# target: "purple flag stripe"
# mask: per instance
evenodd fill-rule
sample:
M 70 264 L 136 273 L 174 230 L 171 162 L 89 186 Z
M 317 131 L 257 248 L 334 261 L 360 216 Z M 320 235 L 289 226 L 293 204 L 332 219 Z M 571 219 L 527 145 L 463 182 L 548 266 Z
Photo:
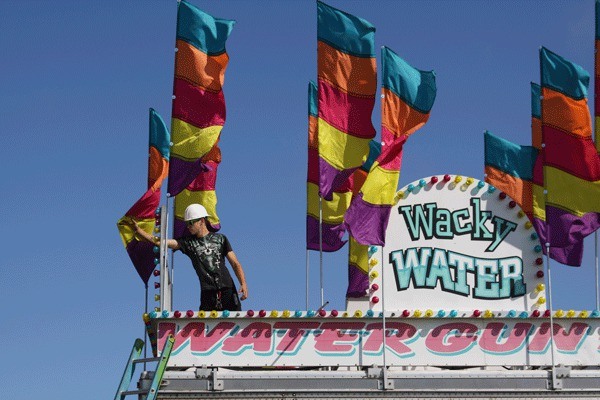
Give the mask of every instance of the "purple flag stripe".
M 350 264 L 348 268 L 348 279 L 349 283 L 346 295 L 347 298 L 355 298 L 364 297 L 367 292 L 369 288 L 369 279 L 367 274 L 366 274 L 360 269 L 354 265 Z
M 330 201 L 333 197 L 333 191 L 339 190 L 345 185 L 349 178 L 358 167 L 344 170 L 345 171 L 339 171 L 325 160 L 319 157 L 319 167 L 321 179 L 320 182 L 321 193 L 329 193 L 329 197 L 324 197 L 325 200 Z
M 147 284 L 155 267 L 154 261 L 155 255 L 153 251 L 154 244 L 144 241 L 139 241 L 135 239 L 127 244 L 126 249 L 129 256 L 140 277 L 146 285 Z
M 373 205 L 363 200 L 363 196 L 360 192 L 353 200 L 348 210 L 345 215 L 346 226 L 352 237 L 354 237 L 358 243 L 366 245 L 377 245 L 381 246 L 385 245 L 385 233 L 389 220 L 391 209 L 391 205 Z
M 207 170 L 206 165 L 202 163 L 200 158 L 192 162 L 180 159 L 172 155 L 170 165 L 170 174 L 167 187 L 167 192 L 171 195 L 180 193 L 184 189 L 202 172 Z
M 343 247 L 346 241 L 342 239 L 345 230 L 338 224 L 334 225 L 323 222 L 322 227 L 323 241 L 322 246 L 324 252 L 334 252 Z M 320 250 L 319 241 L 319 220 L 309 215 L 307 215 L 307 249 L 318 251 Z

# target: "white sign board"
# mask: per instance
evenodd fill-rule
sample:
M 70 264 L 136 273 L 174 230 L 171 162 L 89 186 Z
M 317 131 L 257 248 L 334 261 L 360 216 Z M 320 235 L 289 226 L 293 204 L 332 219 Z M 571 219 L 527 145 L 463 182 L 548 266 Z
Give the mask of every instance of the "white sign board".
M 513 310 L 522 311 L 545 310 L 545 296 L 541 246 L 528 218 L 514 201 L 499 191 L 476 179 L 452 176 L 427 177 L 404 187 L 398 202 L 392 209 L 386 234 L 386 245 L 373 253 L 370 265 L 376 264 L 370 272 L 371 282 L 383 290 L 372 290 L 370 294 L 370 309 L 382 310 L 382 302 L 378 301 L 385 292 L 385 310 L 450 310 Z
M 161 318 L 153 320 L 153 325 L 157 330 L 158 348 L 162 349 L 169 334 L 175 336 L 175 343 L 168 365 L 178 367 L 201 366 L 276 367 L 382 365 L 383 349 L 382 322 L 380 318 L 255 318 L 220 318 Z M 474 366 L 493 365 L 516 366 L 529 365 L 544 366 L 551 364 L 550 323 L 547 318 L 511 318 L 493 319 L 471 318 L 395 318 L 387 315 L 385 346 L 388 366 Z M 554 319 L 555 363 L 567 365 L 597 365 L 599 355 L 598 318 Z

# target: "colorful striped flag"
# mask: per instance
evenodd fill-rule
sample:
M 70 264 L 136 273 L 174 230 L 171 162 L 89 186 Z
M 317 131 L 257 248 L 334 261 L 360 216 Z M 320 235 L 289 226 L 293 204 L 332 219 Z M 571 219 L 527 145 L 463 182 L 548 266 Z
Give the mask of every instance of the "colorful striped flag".
M 540 49 L 541 76 L 541 108 L 542 134 L 544 146 L 544 182 L 547 193 L 545 208 L 548 240 L 551 247 L 565 248 L 583 246 L 583 239 L 600 227 L 600 159 L 592 139 L 591 119 L 587 99 L 587 92 L 590 76 L 583 68 L 544 48 Z M 572 254 L 565 251 L 565 259 L 559 261 L 569 265 L 579 266 L 581 262 L 581 253 Z
M 172 114 L 172 125 L 173 143 L 171 151 L 171 168 L 169 176 L 168 191 L 170 196 L 175 196 L 175 212 L 174 237 L 180 237 L 186 230 L 183 218 L 184 209 L 191 203 L 200 203 L 208 210 L 211 228 L 216 231 L 221 227 L 216 211 L 216 200 L 215 186 L 218 166 L 221 156 L 218 144 L 226 116 L 223 91 L 224 75 L 229 59 L 224 46 L 236 21 L 214 18 L 185 1 L 180 1 L 178 10 L 173 109 Z
M 318 110 L 317 86 L 314 82 L 310 82 L 308 91 L 309 99 L 309 124 L 308 157 L 307 192 L 307 250 L 321 250 L 319 230 L 319 189 L 318 134 L 317 128 Z M 331 201 L 321 200 L 322 218 L 322 250 L 326 252 L 333 252 L 339 250 L 347 242 L 342 239 L 345 230 L 342 225 L 344 214 L 350 203 L 352 196 L 351 188 L 353 179 L 348 179 L 345 185 L 333 192 Z
M 155 212 L 160 203 L 162 182 L 168 174 L 169 166 L 169 155 L 170 135 L 162 117 L 150 108 L 149 127 L 149 154 L 147 191 L 127 212 L 117 223 L 121 238 L 129 256 L 140 277 L 146 285 L 152 273 L 156 266 L 154 260 L 157 256 L 153 244 L 137 237 L 128 222 L 136 221 L 140 227 L 149 233 L 153 233 L 155 226 Z
M 354 199 L 345 215 L 345 222 L 351 235 L 360 243 L 366 245 L 385 245 L 385 232 L 396 192 L 400 173 L 403 146 L 409 136 L 426 123 L 436 95 L 435 75 L 433 71 L 420 71 L 412 67 L 391 50 L 384 46 L 382 53 L 383 78 L 382 85 L 382 152 L 374 163 L 358 196 Z
M 600 94 L 600 1 L 596 0 L 595 5 L 595 57 L 594 61 L 595 79 L 595 95 Z M 596 97 L 594 102 L 595 128 L 595 143 L 597 152 L 600 153 L 600 99 Z
M 544 254 L 546 254 L 546 249 L 545 244 L 547 240 L 546 231 L 546 222 L 545 201 L 543 171 L 543 158 L 544 156 L 542 144 L 541 109 L 541 88 L 538 84 L 531 82 L 530 86 L 531 90 L 531 137 L 532 145 L 538 152 L 534 165 L 532 179 L 532 222 L 542 245 Z M 554 254 L 558 248 L 554 248 L 550 250 L 550 257 L 557 259 L 561 259 L 560 255 Z
M 369 148 L 369 143 L 376 133 L 371 121 L 372 112 L 374 107 L 377 82 L 376 77 L 376 63 L 374 51 L 375 28 L 367 21 L 329 6 L 321 2 L 317 2 L 318 24 L 318 115 L 319 193 L 324 199 L 331 200 L 333 192 L 346 185 L 351 174 L 365 162 Z
M 520 146 L 486 132 L 485 137 L 485 151 L 486 181 L 504 192 L 517 201 L 532 222 L 541 243 L 546 243 L 545 201 L 543 171 L 543 154 L 541 124 L 540 86 L 531 82 L 531 122 L 532 146 Z M 583 245 L 575 243 L 564 248 L 554 247 L 550 248 L 550 257 L 560 262 L 564 262 L 567 258 L 567 254 L 575 255 L 583 253 Z M 542 250 L 546 255 L 546 249 L 544 245 Z
M 533 178 L 534 164 L 537 158 L 538 150 L 532 146 L 523 146 L 515 144 L 507 140 L 494 135 L 487 130 L 484 134 L 484 148 L 485 172 L 486 176 L 485 181 L 501 190 L 517 202 L 531 220 L 533 217 L 533 186 L 532 182 Z
M 368 250 L 369 246 L 358 243 L 352 236 L 350 236 L 349 245 L 348 287 L 346 294 L 347 298 L 353 298 L 365 296 L 369 288 L 369 279 L 368 275 L 369 269 L 368 261 L 369 257 Z M 373 140 L 370 143 L 370 148 L 369 155 L 366 162 L 358 169 L 353 173 L 353 198 L 357 196 L 368 176 L 368 172 L 381 153 L 381 144 Z

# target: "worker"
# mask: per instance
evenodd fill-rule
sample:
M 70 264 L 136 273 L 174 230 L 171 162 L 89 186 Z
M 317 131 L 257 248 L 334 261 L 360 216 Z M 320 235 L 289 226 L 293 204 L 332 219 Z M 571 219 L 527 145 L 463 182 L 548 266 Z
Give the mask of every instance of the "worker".
M 241 301 L 248 297 L 248 290 L 243 269 L 226 236 L 222 234 L 211 232 L 208 228 L 208 214 L 204 206 L 197 204 L 191 204 L 185 209 L 184 220 L 191 235 L 176 239 L 167 239 L 166 243 L 169 248 L 175 251 L 180 250 L 189 257 L 200 281 L 201 289 L 201 297 L 200 310 L 208 311 L 219 310 L 240 311 L 241 307 L 237 290 L 223 259 L 227 258 L 240 284 Z M 155 242 L 155 238 L 149 233 L 143 230 L 136 222 L 132 220 L 135 233 L 149 242 Z

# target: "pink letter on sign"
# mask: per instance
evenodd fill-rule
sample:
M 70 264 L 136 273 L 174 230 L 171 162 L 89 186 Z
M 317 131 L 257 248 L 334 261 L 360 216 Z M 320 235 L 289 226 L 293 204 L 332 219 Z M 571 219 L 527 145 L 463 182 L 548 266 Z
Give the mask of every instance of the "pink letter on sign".
M 409 357 L 414 355 L 414 351 L 404 343 L 410 343 L 417 339 L 416 335 L 417 329 L 410 324 L 397 322 L 388 322 L 386 325 L 386 348 L 391 350 L 400 357 Z M 382 353 L 383 340 L 382 329 L 382 323 L 375 323 L 367 325 L 366 330 L 370 332 L 362 349 L 367 353 L 378 355 Z
M 524 347 L 529 333 L 533 325 L 530 323 L 516 323 L 512 329 L 508 329 L 508 327 L 505 323 L 499 322 L 488 323 L 483 331 L 479 341 L 479 345 L 484 352 L 495 354 L 508 354 L 513 353 Z
M 275 350 L 280 354 L 285 355 L 292 355 L 296 354 L 307 335 L 307 331 L 313 330 L 319 327 L 320 323 L 318 322 L 276 322 L 274 326 L 274 330 L 284 332 L 280 341 Z
M 255 353 L 269 354 L 272 350 L 272 332 L 270 324 L 262 322 L 253 322 L 233 336 L 226 339 L 223 344 L 223 351 L 234 355 L 238 355 L 248 349 L 253 349 Z
M 462 354 L 471 349 L 477 341 L 477 335 L 478 329 L 476 325 L 465 323 L 448 323 L 434 328 L 427 337 L 425 343 L 428 350 L 433 353 L 444 356 Z
M 567 332 L 562 326 L 556 323 L 553 324 L 554 341 L 558 352 L 575 354 L 587 336 L 589 329 L 589 325 L 588 324 L 576 322 L 571 325 L 571 329 Z M 550 323 L 543 323 L 530 341 L 529 350 L 535 353 L 544 353 L 548 350 L 550 342 Z
M 158 333 L 157 346 L 160 351 L 162 351 L 164 344 L 166 340 L 169 335 L 175 335 L 176 323 L 169 323 L 163 322 L 158 324 Z M 173 351 L 177 350 L 184 341 L 185 340 L 177 340 L 177 337 L 175 337 L 175 341 L 173 347 Z
M 329 322 L 321 324 L 321 328 L 322 332 L 315 337 L 315 349 L 320 353 L 341 353 L 352 354 L 355 349 L 354 343 L 355 344 L 359 337 L 357 332 L 345 332 L 349 330 L 357 331 L 364 327 L 365 324 L 361 322 Z M 338 344 L 338 342 L 342 342 L 344 344 Z
M 198 322 L 186 323 L 175 335 L 176 323 L 159 323 L 159 349 L 162 349 L 168 335 L 173 333 L 175 340 L 173 351 L 177 350 L 189 342 L 190 346 L 190 350 L 194 353 L 204 353 L 213 351 L 215 346 L 236 326 L 231 322 L 221 322 L 214 327 L 208 334 L 205 334 L 206 327 L 204 323 Z
M 193 354 L 202 354 L 211 353 L 233 329 L 237 325 L 232 322 L 220 322 L 209 332 L 205 334 L 205 327 L 199 328 L 192 332 L 191 337 L 191 344 L 190 348 Z

